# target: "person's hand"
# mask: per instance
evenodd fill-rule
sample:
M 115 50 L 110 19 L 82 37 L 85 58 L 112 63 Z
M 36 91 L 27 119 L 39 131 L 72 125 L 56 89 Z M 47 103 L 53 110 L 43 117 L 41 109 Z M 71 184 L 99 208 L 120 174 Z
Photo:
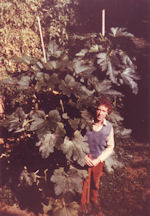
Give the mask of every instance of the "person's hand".
M 93 166 L 92 160 L 87 154 L 85 157 L 85 164 L 91 167 L 92 166 Z
M 97 166 L 100 162 L 100 159 L 98 158 L 94 159 L 90 162 L 92 162 L 93 166 Z
M 0 117 L 3 118 L 4 114 L 4 104 L 2 98 L 0 98 Z
M 4 144 L 4 139 L 2 138 L 0 138 L 0 144 Z

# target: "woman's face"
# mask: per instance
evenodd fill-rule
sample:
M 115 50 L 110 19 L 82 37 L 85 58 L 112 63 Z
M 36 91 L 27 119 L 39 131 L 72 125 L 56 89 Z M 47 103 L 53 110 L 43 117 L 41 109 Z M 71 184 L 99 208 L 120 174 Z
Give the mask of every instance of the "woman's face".
M 107 107 L 104 105 L 99 105 L 97 108 L 96 115 L 97 121 L 99 121 L 103 122 L 106 117 L 108 113 L 108 107 Z

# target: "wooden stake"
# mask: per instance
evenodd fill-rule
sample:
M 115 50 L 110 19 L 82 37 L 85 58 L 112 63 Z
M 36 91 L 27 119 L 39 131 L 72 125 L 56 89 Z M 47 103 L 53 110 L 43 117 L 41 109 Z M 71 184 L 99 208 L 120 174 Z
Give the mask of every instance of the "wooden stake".
M 37 17 L 38 21 L 39 28 L 41 41 L 43 51 L 44 59 L 45 63 L 47 63 L 46 54 L 44 44 L 42 32 L 41 27 L 40 20 L 39 16 Z
M 102 12 L 102 35 L 105 36 L 105 9 L 103 9 Z

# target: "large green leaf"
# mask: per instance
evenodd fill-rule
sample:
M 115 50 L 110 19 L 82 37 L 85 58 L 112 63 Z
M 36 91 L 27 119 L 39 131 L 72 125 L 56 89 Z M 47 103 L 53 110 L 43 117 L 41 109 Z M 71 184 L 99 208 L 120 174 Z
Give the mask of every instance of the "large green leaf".
M 59 62 L 55 60 L 50 60 L 52 61 L 49 61 L 45 64 L 45 68 L 48 70 L 54 70 L 59 68 Z
M 81 83 L 76 81 L 74 77 L 68 74 L 65 76 L 65 80 L 61 81 L 61 84 L 59 85 L 59 89 L 62 90 L 63 94 L 65 94 L 70 97 L 71 94 L 73 94 L 77 97 L 81 97 L 79 96 L 84 95 L 84 97 L 88 96 L 87 97 L 92 95 L 95 91 L 93 88 L 93 90 L 89 90 L 86 86 L 81 84 Z
M 92 65 L 89 65 L 85 64 L 83 60 L 79 59 L 74 59 L 73 66 L 75 73 L 76 74 L 84 73 L 84 72 L 89 74 L 93 72 L 96 68 Z
M 50 180 L 55 184 L 54 188 L 56 196 L 57 195 L 65 194 L 69 192 L 70 192 L 74 194 L 76 192 L 81 193 L 82 191 L 82 183 L 84 178 L 87 177 L 87 171 L 85 170 L 80 170 L 73 167 L 70 168 L 67 172 L 67 173 L 63 170 L 65 169 L 61 167 L 61 168 L 55 170 L 53 175 L 52 176 Z
M 114 49 L 116 50 L 111 50 L 111 52 L 109 53 L 101 53 L 97 54 L 97 59 L 98 57 L 97 63 L 100 67 L 102 71 L 105 71 L 106 75 L 107 75 L 111 82 L 117 85 L 124 84 L 124 83 L 130 86 L 131 89 L 134 94 L 137 94 L 138 90 L 138 86 L 137 82 L 136 82 L 139 78 L 135 71 L 136 71 L 136 67 L 131 59 L 125 52 L 120 49 Z
M 56 126 L 57 128 L 58 122 L 62 121 L 61 120 L 61 117 L 58 110 L 51 110 L 48 114 L 48 122 L 49 128 L 53 129 L 55 132 Z
M 79 127 L 80 119 L 79 118 L 75 118 L 73 119 L 69 119 L 68 121 L 71 126 L 73 130 L 77 130 Z
M 9 132 L 11 132 L 18 133 L 26 130 L 27 129 L 27 125 L 29 121 L 27 120 L 27 116 L 29 115 L 25 114 L 25 113 L 22 108 L 17 108 L 15 112 L 10 115 L 7 115 L 5 120 L 1 123 L 4 127 L 7 127 Z
M 64 140 L 64 143 L 61 148 L 63 149 L 61 150 L 65 153 L 68 160 L 71 160 L 71 158 L 75 161 L 77 161 L 79 165 L 84 166 L 85 164 L 84 160 L 85 156 L 85 155 L 89 153 L 89 147 L 86 141 L 87 140 L 86 136 L 83 137 L 79 131 L 75 131 L 74 136 L 75 137 L 71 140 L 66 136 Z
M 47 84 L 50 79 L 50 78 L 49 74 L 47 74 L 43 72 L 38 72 L 36 73 L 35 74 L 35 80 L 37 81 L 35 87 L 35 89 L 40 90 L 43 88 L 41 87 L 46 87 L 47 89 Z
M 61 149 L 61 145 L 63 144 L 66 131 L 65 131 L 63 123 L 59 122 L 58 121 L 57 126 L 55 132 L 53 133 L 47 130 L 45 130 L 45 134 L 43 134 L 42 135 L 41 130 L 38 134 L 39 141 L 36 144 L 36 146 L 39 146 L 39 151 L 41 154 L 43 158 L 48 158 L 50 154 L 54 152 L 54 147 L 58 149 L 59 150 Z
M 96 96 L 93 94 L 89 96 L 88 96 L 84 94 L 80 94 L 78 98 L 77 103 L 73 104 L 72 102 L 72 106 L 73 106 L 79 110 L 80 110 L 80 111 L 84 109 L 91 108 L 95 105 L 96 100 Z
M 17 84 L 20 90 L 21 89 L 26 89 L 28 86 L 29 88 L 29 86 L 31 79 L 29 76 L 22 76 L 21 78 L 17 83 Z
M 108 63 L 109 59 L 106 52 L 102 52 L 96 55 L 97 59 L 97 64 L 100 65 L 100 66 L 102 70 L 102 71 L 106 71 L 108 67 Z
M 61 118 L 58 111 L 56 110 L 51 110 L 48 114 L 47 116 L 44 111 L 40 110 L 37 111 L 31 111 L 30 115 L 31 117 L 31 122 L 30 131 L 36 131 L 37 134 L 39 139 L 43 137 L 43 133 L 44 135 L 47 131 L 51 131 L 54 132 L 56 129 L 58 124 L 61 120 Z
M 93 86 L 98 94 L 98 95 L 102 94 L 105 95 L 114 96 L 112 97 L 117 96 L 123 96 L 123 94 L 122 93 L 118 91 L 113 89 L 112 86 L 112 82 L 110 80 L 106 79 L 102 80 L 104 81 L 99 81 L 97 77 L 92 76 L 92 78 L 91 76 L 88 80 L 88 84 L 89 86 Z
M 43 126 L 44 128 L 44 124 L 46 120 L 46 115 L 44 111 L 43 110 L 39 110 L 35 112 L 33 111 L 30 112 L 30 116 L 32 119 L 32 121 L 30 127 L 30 131 L 33 131 L 41 129 Z
M 60 58 L 63 53 L 64 53 L 64 49 L 61 47 L 61 48 L 57 45 L 56 41 L 52 40 L 50 40 L 47 48 L 47 58 L 50 59 L 50 57 Z
M 113 60 L 112 55 L 116 55 L 116 53 L 112 50 L 110 55 L 107 53 L 101 53 L 97 54 L 97 59 L 98 57 L 97 64 L 100 66 L 101 70 L 106 72 L 106 76 L 107 74 L 109 78 L 113 83 L 117 84 L 117 77 L 118 73 L 115 69 L 114 65 L 112 61 Z
M 93 115 L 86 110 L 82 110 L 81 113 L 81 118 L 82 116 L 81 121 L 81 129 L 84 129 L 85 127 L 86 130 L 90 128 L 92 128 L 93 120 L 94 120 L 94 116 L 91 116 Z
M 124 82 L 129 85 L 132 90 L 133 93 L 136 94 L 138 93 L 138 85 L 136 81 L 137 80 L 139 80 L 139 78 L 135 72 L 135 70 L 131 68 L 126 68 L 121 74 L 121 76 Z
M 59 84 L 60 81 L 58 77 L 58 74 L 54 73 L 51 75 L 48 74 L 43 72 L 38 72 L 35 74 L 35 78 L 37 82 L 36 83 L 35 88 L 38 90 L 42 90 L 43 87 L 47 89 L 49 89 L 54 90 L 56 85 Z
M 120 64 L 122 67 L 123 69 L 125 65 L 125 67 L 130 67 L 135 69 L 136 70 L 137 69 L 135 65 L 134 64 L 135 59 L 133 58 L 132 60 L 123 50 L 119 49 L 117 50 L 116 50 L 115 54 L 118 55 L 119 55 L 120 60 Z
M 41 152 L 42 158 L 48 158 L 51 152 L 52 154 L 54 151 L 54 150 L 56 139 L 55 135 L 50 132 L 43 135 L 43 137 L 39 140 L 40 141 L 36 143 L 36 146 L 40 146 L 39 148 L 39 152 Z
M 66 129 L 65 131 L 63 123 L 59 122 L 57 124 L 57 129 L 56 127 L 55 134 L 56 142 L 55 147 L 59 150 L 62 148 L 60 146 L 63 144 L 65 135 L 66 133 Z
M 76 82 L 75 81 L 73 77 L 73 76 L 67 74 L 65 78 L 65 80 L 61 80 L 60 85 L 59 83 L 59 88 L 62 92 L 63 94 L 68 96 L 69 97 L 70 97 L 72 92 L 73 92 L 73 87 L 72 89 L 71 85 L 75 86 L 72 84 Z M 69 85 L 70 82 L 70 87 Z
M 120 36 L 129 37 L 134 37 L 134 35 L 126 31 L 128 29 L 125 28 L 113 27 L 110 29 L 111 31 L 110 35 L 114 37 L 122 37 Z
M 123 122 L 123 118 L 124 117 L 120 116 L 119 112 L 115 111 L 111 112 L 111 114 L 107 117 L 112 123 L 113 121 L 113 124 L 116 128 L 120 123 L 121 125 L 122 120 Z

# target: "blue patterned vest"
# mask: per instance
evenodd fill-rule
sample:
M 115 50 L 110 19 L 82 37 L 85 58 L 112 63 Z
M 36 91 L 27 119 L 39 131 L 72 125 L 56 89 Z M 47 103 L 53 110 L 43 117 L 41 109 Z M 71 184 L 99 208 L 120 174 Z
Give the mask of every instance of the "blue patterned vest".
M 88 145 L 89 143 L 90 153 L 93 159 L 97 158 L 103 151 L 106 147 L 107 143 L 106 143 L 108 135 L 109 136 L 112 126 L 112 124 L 108 121 L 106 119 L 106 124 L 103 124 L 103 125 L 100 131 L 88 131 L 86 134 L 88 139 L 87 140 Z

